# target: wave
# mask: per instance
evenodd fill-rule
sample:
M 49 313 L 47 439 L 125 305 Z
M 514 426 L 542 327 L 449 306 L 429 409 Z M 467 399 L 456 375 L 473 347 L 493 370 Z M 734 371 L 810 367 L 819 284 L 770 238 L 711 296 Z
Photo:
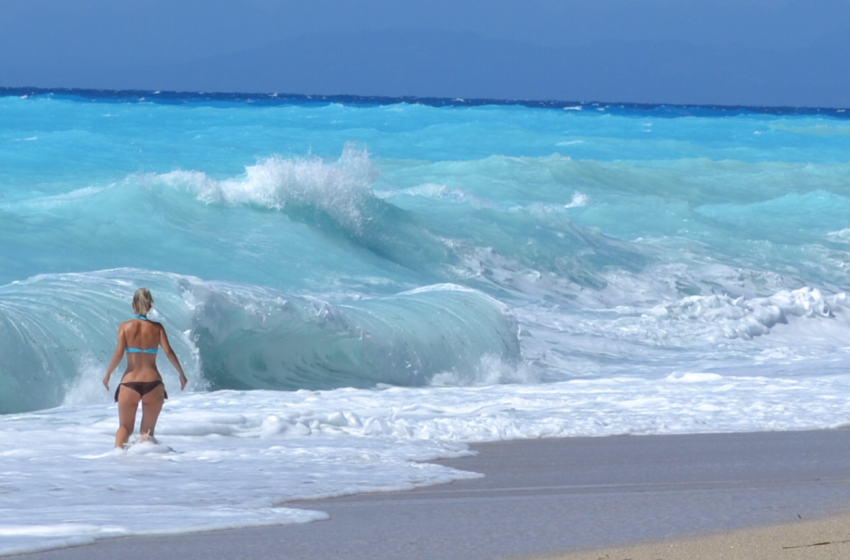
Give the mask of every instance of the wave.
M 402 386 L 427 385 L 436 374 L 453 372 L 461 376 L 475 376 L 482 358 L 492 356 L 504 362 L 518 364 L 520 357 L 517 326 L 500 303 L 479 292 L 450 285 L 439 285 L 391 296 L 336 305 L 310 297 L 271 298 L 269 294 L 230 289 L 206 294 L 204 304 L 196 310 L 193 333 L 204 363 L 205 375 L 214 388 L 327 389 L 338 387 L 372 387 L 380 383 Z
M 750 339 L 754 337 L 768 334 L 776 325 L 789 323 L 789 319 L 796 317 L 833 319 L 836 312 L 848 307 L 846 294 L 841 293 L 825 297 L 816 289 L 805 287 L 794 291 L 782 291 L 769 297 L 747 299 L 742 297 L 732 298 L 726 295 L 698 296 L 687 297 L 672 304 L 654 307 L 650 312 L 653 316 L 666 321 L 688 321 L 715 325 L 719 334 L 726 338 L 737 338 Z
M 341 269 L 343 274 L 370 277 L 401 277 L 409 286 L 446 280 L 439 270 L 454 258 L 446 245 L 418 223 L 416 216 L 375 196 L 370 186 L 376 174 L 367 152 L 350 145 L 336 162 L 313 157 L 283 159 L 277 155 L 247 167 L 243 175 L 219 179 L 198 170 L 132 174 L 113 184 L 85 186 L 71 192 L 10 200 L 0 206 L 0 234 L 13 250 L 0 253 L 0 283 L 23 279 L 39 273 L 133 267 L 144 261 L 146 268 L 290 288 L 321 280 Z M 297 275 L 286 263 L 299 263 Z M 48 259 L 44 259 L 44 247 L 52 248 Z
M 0 284 L 19 277 L 31 279 L 0 287 L 0 383 L 23 393 L 18 402 L 4 396 L 0 410 L 32 409 L 105 397 L 97 381 L 114 343 L 114 326 L 128 315 L 127 296 L 141 283 L 153 288 L 163 315 L 179 334 L 180 356 L 187 356 L 199 389 L 315 389 L 393 385 L 460 385 L 528 379 L 560 380 L 629 369 L 644 362 L 671 368 L 704 359 L 712 364 L 753 364 L 768 354 L 804 357 L 839 351 L 838 334 L 846 327 L 847 245 L 846 164 L 694 159 L 638 161 L 577 160 L 557 154 L 540 157 L 497 156 L 461 161 L 379 160 L 380 168 L 367 150 L 348 144 L 338 159 L 272 156 L 224 176 L 198 170 L 131 174 L 110 185 L 85 185 L 65 193 L 36 196 L 21 189 L 0 202 L 0 235 L 7 243 L 0 254 Z M 115 270 L 119 271 L 65 275 L 62 270 Z
M 285 158 L 275 155 L 248 166 L 242 176 L 217 180 L 200 171 L 175 171 L 145 176 L 142 182 L 152 189 L 162 185 L 191 192 L 199 200 L 210 205 L 229 207 L 245 207 L 282 213 L 293 222 L 306 225 L 325 241 L 348 248 L 359 248 L 388 261 L 422 273 L 437 273 L 441 264 L 451 261 L 452 255 L 446 246 L 419 223 L 413 214 L 386 202 L 376 195 L 372 187 L 379 174 L 366 150 L 348 142 L 338 160 L 329 162 L 316 156 Z
M 371 187 L 378 175 L 378 170 L 372 163 L 366 150 L 357 148 L 355 144 L 347 144 L 337 162 L 328 163 L 317 157 L 306 157 L 286 159 L 279 156 L 273 156 L 246 167 L 244 176 L 218 181 L 199 171 L 177 171 L 149 176 L 149 180 L 162 182 L 171 186 L 184 186 L 194 191 L 200 200 L 210 204 L 233 205 L 248 205 L 269 209 L 302 211 L 307 208 L 323 212 L 341 226 L 355 233 L 363 229 L 368 218 L 363 212 L 363 207 L 373 196 Z
M 338 274 L 389 279 L 397 292 L 416 284 L 469 281 L 497 296 L 512 289 L 509 278 L 500 284 L 489 271 L 488 258 L 512 263 L 516 273 L 550 274 L 579 286 L 600 289 L 609 268 L 631 271 L 693 255 L 748 269 L 765 270 L 803 266 L 796 288 L 806 283 L 831 287 L 844 286 L 842 270 L 822 265 L 831 244 L 844 251 L 844 217 L 850 205 L 843 188 L 848 169 L 844 164 L 807 164 L 696 159 L 618 162 L 575 160 L 558 154 L 537 158 L 496 156 L 464 162 L 383 161 L 381 174 L 367 150 L 348 144 L 338 159 L 270 156 L 246 167 L 243 174 L 219 178 L 202 171 L 173 170 L 163 173 L 133 174 L 112 185 L 83 187 L 70 193 L 5 203 L 0 206 L 0 235 L 18 250 L 1 256 L 0 282 L 26 278 L 37 273 L 136 266 L 141 260 L 147 268 L 291 289 Z M 49 261 L 37 257 L 46 245 L 55 248 Z M 298 275 L 285 263 L 299 262 Z
M 517 324 L 502 304 L 480 292 L 451 285 L 438 285 L 390 296 L 336 304 L 313 297 L 293 295 L 253 286 L 214 282 L 168 273 L 126 269 L 79 274 L 45 275 L 0 287 L 0 414 L 56 406 L 83 384 L 96 387 L 114 348 L 115 328 L 130 315 L 129 299 L 137 286 L 146 285 L 152 290 L 157 303 L 150 317 L 167 325 L 173 345 L 198 389 L 327 389 L 341 387 L 373 387 L 380 384 L 411 386 L 429 384 L 435 375 L 450 373 L 461 378 L 478 376 L 483 359 L 516 365 L 521 361 Z M 163 369 L 167 385 L 176 376 L 169 366 Z

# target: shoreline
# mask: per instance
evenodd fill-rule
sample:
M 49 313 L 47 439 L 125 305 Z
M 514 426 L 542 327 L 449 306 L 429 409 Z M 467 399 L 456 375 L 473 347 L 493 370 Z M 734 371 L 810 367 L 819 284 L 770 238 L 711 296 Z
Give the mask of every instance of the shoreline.
M 258 527 L 201 533 L 106 539 L 91 545 L 9 557 L 34 560 L 100 560 L 120 556 L 125 560 L 150 558 L 192 560 L 243 558 L 332 559 L 368 558 L 372 560 L 492 560 L 514 558 L 582 560 L 602 551 L 633 550 L 638 543 L 677 544 L 739 532 L 840 520 L 850 515 L 850 430 L 821 430 L 817 431 L 673 435 L 621 436 L 507 441 L 472 445 L 478 456 L 434 462 L 482 474 L 486 477 L 405 491 L 354 495 L 340 498 L 285 503 L 281 506 L 326 511 L 331 519 L 307 524 Z

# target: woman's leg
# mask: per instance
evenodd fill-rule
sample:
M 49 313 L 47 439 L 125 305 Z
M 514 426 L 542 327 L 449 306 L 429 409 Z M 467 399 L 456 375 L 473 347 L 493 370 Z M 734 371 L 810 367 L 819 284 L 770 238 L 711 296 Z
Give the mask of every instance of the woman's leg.
M 121 447 L 126 444 L 134 430 L 135 418 L 140 396 L 136 391 L 123 386 L 119 388 L 118 397 L 119 429 L 116 434 L 115 447 Z
M 150 437 L 153 438 L 156 425 L 158 418 L 164 403 L 165 393 L 164 385 L 160 385 L 148 393 L 142 398 L 143 408 L 143 413 L 140 431 L 142 438 Z

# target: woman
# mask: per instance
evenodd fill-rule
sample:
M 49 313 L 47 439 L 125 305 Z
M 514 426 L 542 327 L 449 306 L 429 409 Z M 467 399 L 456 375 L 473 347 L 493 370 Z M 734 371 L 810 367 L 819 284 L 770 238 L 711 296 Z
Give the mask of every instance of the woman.
M 119 428 L 116 434 L 115 447 L 121 447 L 126 444 L 134 430 L 136 412 L 140 401 L 144 407 L 140 430 L 142 440 L 153 440 L 156 423 L 167 395 L 159 372 L 156 365 L 156 355 L 160 344 L 166 356 L 180 375 L 181 391 L 186 387 L 187 380 L 176 355 L 170 345 L 164 328 L 161 324 L 148 320 L 147 315 L 153 304 L 152 296 L 148 288 L 140 288 L 135 292 L 132 305 L 136 318 L 119 325 L 117 347 L 103 381 L 104 386 L 109 390 L 109 381 L 112 373 L 127 352 L 127 368 L 115 394 L 115 400 L 118 404 L 119 420 Z

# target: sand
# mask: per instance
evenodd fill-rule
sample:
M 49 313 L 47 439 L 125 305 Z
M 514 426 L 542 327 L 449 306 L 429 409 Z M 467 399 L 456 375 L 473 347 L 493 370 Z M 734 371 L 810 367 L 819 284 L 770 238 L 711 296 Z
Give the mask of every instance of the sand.
M 850 515 L 807 522 L 733 531 L 697 538 L 681 539 L 641 545 L 622 547 L 605 547 L 594 550 L 562 555 L 548 556 L 544 560 L 766 560 L 850 560 Z

